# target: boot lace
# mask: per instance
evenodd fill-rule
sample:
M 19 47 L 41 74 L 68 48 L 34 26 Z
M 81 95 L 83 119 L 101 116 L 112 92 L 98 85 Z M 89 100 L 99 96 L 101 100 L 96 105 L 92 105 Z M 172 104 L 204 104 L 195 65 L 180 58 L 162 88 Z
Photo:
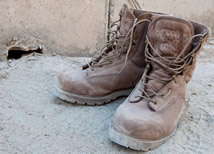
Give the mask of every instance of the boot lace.
M 120 30 L 120 26 L 119 23 L 121 19 L 118 20 L 113 23 L 112 24 L 108 31 L 110 37 L 110 41 L 108 41 L 104 47 L 101 50 L 99 55 L 95 57 L 94 56 L 88 64 L 87 62 L 87 66 L 93 71 L 95 66 L 96 67 L 101 67 L 104 65 L 110 64 L 112 63 L 112 59 L 117 58 L 119 59 L 123 53 L 126 53 L 125 61 L 124 64 L 119 72 L 120 74 L 126 65 L 128 58 L 129 53 L 130 53 L 133 40 L 134 28 L 139 24 L 143 22 L 151 22 L 151 21 L 147 19 L 142 19 L 144 20 L 137 21 L 137 18 L 136 18 L 133 23 L 133 24 L 129 30 L 126 35 L 121 35 L 119 31 Z M 127 43 L 125 42 L 129 42 L 127 47 Z M 99 60 L 103 59 L 102 60 L 102 61 Z M 116 30 L 115 28 L 116 26 Z
M 146 83 L 146 81 L 150 80 L 154 80 L 156 81 L 164 84 L 169 82 L 173 80 L 177 83 L 176 78 L 176 76 L 182 73 L 186 65 L 189 65 L 192 61 L 193 59 L 196 55 L 197 48 L 195 48 L 185 56 L 181 57 L 185 51 L 188 46 L 189 43 L 195 38 L 200 37 L 201 40 L 203 38 L 202 34 L 199 34 L 192 36 L 188 41 L 183 49 L 178 56 L 174 57 L 175 56 L 166 57 L 168 56 L 162 56 L 155 50 L 150 41 L 147 35 L 146 38 L 146 47 L 145 54 L 147 65 L 145 69 L 145 71 L 140 81 L 139 89 L 142 93 L 140 95 L 134 96 L 146 99 L 156 104 L 152 99 L 154 96 L 163 97 L 167 97 L 172 89 L 170 87 L 167 92 L 164 94 L 160 94 L 159 89 L 157 89 L 151 84 Z M 160 65 L 166 69 L 166 70 L 170 71 L 175 75 L 168 77 L 170 76 L 161 78 L 157 75 L 152 77 L 148 75 L 147 75 L 149 70 L 151 66 L 151 62 L 154 62 Z M 154 57 L 149 50 L 150 48 L 159 56 L 155 57 Z M 158 73 L 165 75 L 161 71 L 160 70 Z M 150 90 L 145 90 L 148 89 L 148 88 L 144 88 L 147 86 Z

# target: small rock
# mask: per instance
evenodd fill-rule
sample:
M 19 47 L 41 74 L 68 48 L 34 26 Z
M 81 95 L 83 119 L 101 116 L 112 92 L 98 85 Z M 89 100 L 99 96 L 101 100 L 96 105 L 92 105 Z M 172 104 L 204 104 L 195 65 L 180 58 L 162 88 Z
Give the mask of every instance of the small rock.
M 56 53 L 52 53 L 52 56 L 56 56 L 57 54 Z
M 14 108 L 10 105 L 8 105 L 8 108 Z
M 8 74 L 0 74 L 0 79 L 7 79 L 8 78 Z
M 198 94 L 194 92 L 192 93 L 190 94 L 192 95 L 196 95 Z
M 51 136 L 48 134 L 44 134 L 44 136 Z
M 193 121 L 193 116 L 190 116 L 189 119 L 191 121 Z

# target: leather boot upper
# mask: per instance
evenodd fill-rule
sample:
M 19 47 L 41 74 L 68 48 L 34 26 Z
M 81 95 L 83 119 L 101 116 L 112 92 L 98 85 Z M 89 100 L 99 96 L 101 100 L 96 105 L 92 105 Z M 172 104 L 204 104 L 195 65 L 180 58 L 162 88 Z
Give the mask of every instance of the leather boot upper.
M 127 5 L 124 5 L 120 13 L 120 23 L 117 29 L 111 33 L 110 37 L 112 37 L 109 42 L 105 50 L 101 54 L 100 56 L 94 59 L 89 63 L 83 67 L 83 70 L 79 70 L 66 72 L 59 75 L 58 80 L 58 87 L 64 91 L 71 93 L 82 95 L 97 96 L 104 96 L 115 91 L 129 89 L 134 87 L 141 77 L 144 71 L 145 65 L 145 55 L 144 51 L 145 47 L 145 38 L 147 31 L 149 22 L 151 18 L 151 14 L 146 13 L 142 11 L 138 11 L 128 8 Z
M 117 131 L 131 137 L 144 140 L 157 140 L 169 135 L 172 133 L 176 126 L 185 102 L 187 85 L 191 77 L 195 67 L 196 57 L 200 50 L 204 41 L 206 40 L 208 33 L 207 27 L 203 25 L 177 18 L 168 16 L 160 16 L 153 19 L 149 26 L 148 33 L 148 44 L 146 52 L 146 58 L 147 66 L 145 72 L 133 91 L 123 104 L 119 106 L 114 116 L 112 127 Z

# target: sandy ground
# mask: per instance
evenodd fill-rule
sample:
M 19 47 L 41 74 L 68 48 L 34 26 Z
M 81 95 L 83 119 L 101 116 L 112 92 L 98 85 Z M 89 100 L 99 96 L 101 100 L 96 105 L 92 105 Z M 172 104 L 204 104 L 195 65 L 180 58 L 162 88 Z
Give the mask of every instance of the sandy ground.
M 86 58 L 72 58 L 56 56 L 35 55 L 21 58 L 22 59 L 5 62 L 0 62 L 0 153 L 6 153 L 10 154 L 17 153 L 47 153 L 51 154 L 56 153 L 124 153 L 137 153 L 139 152 L 124 148 L 111 142 L 108 138 L 108 129 L 114 113 L 117 107 L 123 102 L 124 97 L 109 104 L 101 106 L 90 106 L 72 105 L 64 102 L 54 97 L 53 92 L 55 76 L 61 71 L 77 68 L 90 59 Z M 206 51 L 202 52 L 193 78 L 189 85 L 189 96 L 190 100 L 186 105 L 185 109 L 179 123 L 178 128 L 174 136 L 167 142 L 155 150 L 147 152 L 152 154 L 159 153 L 214 153 L 214 61 L 214 46 L 206 45 Z

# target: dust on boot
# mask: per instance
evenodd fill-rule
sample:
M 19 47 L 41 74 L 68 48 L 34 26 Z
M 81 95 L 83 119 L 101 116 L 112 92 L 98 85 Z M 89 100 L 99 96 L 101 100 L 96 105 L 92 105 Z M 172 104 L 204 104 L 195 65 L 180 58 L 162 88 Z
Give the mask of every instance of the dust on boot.
M 91 62 L 84 66 L 83 65 L 83 70 L 73 71 L 66 72 L 59 75 L 58 80 L 55 91 L 55 95 L 60 98 L 69 102 L 73 103 L 93 105 L 98 105 L 110 102 L 118 97 L 123 96 L 128 96 L 137 83 L 140 79 L 144 71 L 145 65 L 145 55 L 144 51 L 145 47 L 145 38 L 148 29 L 148 25 L 150 21 L 151 15 L 139 10 L 129 9 L 125 4 L 120 13 L 120 19 L 117 23 L 113 23 L 112 27 L 116 26 L 118 28 L 115 30 L 110 29 L 110 33 L 111 39 L 104 48 L 101 53 L 99 57 L 93 58 Z
M 154 148 L 165 142 L 174 133 L 184 105 L 186 96 L 187 84 L 190 80 L 196 64 L 196 58 L 199 53 L 204 42 L 207 38 L 208 30 L 206 26 L 194 22 L 190 22 L 182 19 L 169 16 L 160 16 L 153 19 L 149 26 L 147 41 L 147 48 L 145 52 L 147 65 L 144 73 L 141 79 L 138 83 L 133 91 L 123 104 L 120 105 L 115 114 L 110 131 L 110 139 L 119 144 L 133 149 L 146 151 Z

